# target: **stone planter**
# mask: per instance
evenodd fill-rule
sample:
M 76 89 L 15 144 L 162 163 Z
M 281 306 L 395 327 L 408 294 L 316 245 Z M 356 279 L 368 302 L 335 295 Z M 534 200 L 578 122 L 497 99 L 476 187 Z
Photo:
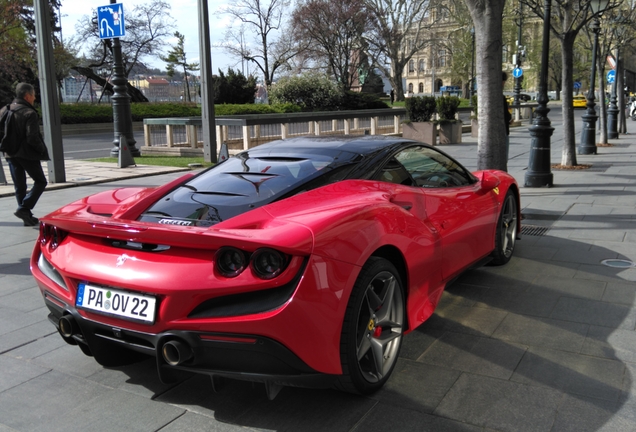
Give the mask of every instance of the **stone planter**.
M 478 137 L 479 125 L 478 119 L 473 119 L 475 118 L 471 119 L 471 137 L 475 138 Z
M 403 124 L 403 138 L 411 139 L 431 145 L 435 145 L 437 141 L 437 125 L 433 122 L 412 122 Z
M 462 125 L 461 121 L 453 121 L 451 122 L 441 122 L 439 126 L 439 132 L 440 144 L 447 144 L 462 143 Z

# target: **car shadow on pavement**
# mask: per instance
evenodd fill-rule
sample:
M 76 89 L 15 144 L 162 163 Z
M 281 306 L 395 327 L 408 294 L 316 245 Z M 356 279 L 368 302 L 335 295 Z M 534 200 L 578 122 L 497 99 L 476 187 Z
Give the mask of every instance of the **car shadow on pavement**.
M 382 390 L 368 397 L 356 396 L 332 390 L 314 390 L 285 387 L 273 401 L 267 400 L 263 384 L 228 380 L 218 393 L 214 393 L 209 377 L 197 375 L 173 386 L 162 386 L 153 372 L 156 364 L 151 360 L 114 370 L 129 376 L 118 385 L 143 386 L 153 391 L 152 399 L 179 407 L 187 412 L 188 424 L 214 419 L 229 425 L 276 430 L 330 431 L 373 430 L 473 430 L 558 431 L 625 430 L 636 426 L 633 375 L 636 371 L 636 288 L 621 274 L 627 270 L 614 269 L 592 262 L 556 261 L 559 250 L 583 250 L 596 257 L 619 258 L 619 252 L 564 238 L 530 239 L 519 242 L 515 256 L 508 265 L 470 270 L 447 288 L 434 315 L 426 322 L 405 337 L 400 359 L 390 380 Z M 177 430 L 184 418 L 178 418 L 172 426 Z

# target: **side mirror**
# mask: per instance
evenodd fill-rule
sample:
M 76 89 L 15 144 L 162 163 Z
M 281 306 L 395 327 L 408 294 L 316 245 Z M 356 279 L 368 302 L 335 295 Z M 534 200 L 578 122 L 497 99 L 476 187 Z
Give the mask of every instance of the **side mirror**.
M 486 171 L 485 170 L 482 174 L 481 185 L 481 189 L 487 191 L 492 190 L 497 187 L 500 183 L 500 179 L 494 174 L 490 172 Z

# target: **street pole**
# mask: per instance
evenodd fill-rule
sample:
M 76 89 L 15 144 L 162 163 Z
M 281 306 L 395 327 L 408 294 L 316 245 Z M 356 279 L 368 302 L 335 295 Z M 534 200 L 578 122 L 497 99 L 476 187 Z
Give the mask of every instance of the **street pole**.
M 614 80 L 612 83 L 612 89 L 609 108 L 607 109 L 608 115 L 608 139 L 615 139 L 619 137 L 618 130 L 618 117 L 619 109 L 617 105 L 617 77 L 615 73 Z M 618 48 L 615 51 L 615 59 L 617 62 L 618 56 Z M 617 63 L 614 69 L 615 72 L 618 72 Z
M 623 61 L 620 55 L 620 49 L 618 53 L 617 64 L 617 85 L 619 100 L 618 98 L 619 118 L 619 133 L 626 134 L 626 110 L 627 94 L 625 90 L 625 70 L 623 65 Z
M 523 3 L 520 2 L 519 7 L 518 37 L 517 42 L 517 53 L 515 65 L 518 68 L 520 68 L 522 64 L 521 56 L 522 54 L 522 44 L 521 46 L 522 38 L 523 12 Z M 520 76 L 515 78 L 514 95 L 513 106 L 517 108 L 515 108 L 515 121 L 521 121 L 520 99 L 522 77 Z
M 111 81 L 113 85 L 114 93 L 111 99 L 113 108 L 114 132 L 113 148 L 111 150 L 110 155 L 117 158 L 119 154 L 119 143 L 122 133 L 126 138 L 128 147 L 133 157 L 137 157 L 141 156 L 139 149 L 135 145 L 136 143 L 132 129 L 132 120 L 130 104 L 130 98 L 127 91 L 127 77 L 126 79 L 121 49 L 121 44 L 119 38 L 113 38 L 112 50 L 113 54 L 113 72 Z M 110 0 L 110 4 L 115 4 L 118 0 Z
M 48 178 L 50 183 L 66 183 L 66 178 L 61 127 L 61 120 L 58 96 L 55 77 L 55 68 L 51 35 L 52 35 L 49 2 L 45 0 L 35 0 L 34 9 L 36 20 L 36 31 L 37 53 L 41 103 L 44 137 L 51 159 L 48 163 Z
M 551 162 L 550 158 L 551 148 L 551 137 L 554 130 L 548 117 L 549 109 L 547 105 L 548 101 L 547 87 L 548 83 L 548 68 L 550 33 L 551 0 L 545 0 L 544 7 L 544 15 L 542 49 L 541 68 L 539 85 L 538 106 L 535 111 L 536 115 L 533 122 L 533 126 L 529 128 L 531 139 L 531 148 L 528 169 L 525 175 L 525 187 L 541 187 L 545 186 L 550 187 L 553 185 L 553 176 L 551 172 Z
M 215 119 L 214 94 L 212 74 L 212 66 L 210 36 L 208 5 L 207 0 L 198 0 L 199 38 L 200 63 L 201 69 L 200 89 L 202 118 L 202 126 L 204 161 L 207 162 L 216 163 L 218 154 L 217 145 Z

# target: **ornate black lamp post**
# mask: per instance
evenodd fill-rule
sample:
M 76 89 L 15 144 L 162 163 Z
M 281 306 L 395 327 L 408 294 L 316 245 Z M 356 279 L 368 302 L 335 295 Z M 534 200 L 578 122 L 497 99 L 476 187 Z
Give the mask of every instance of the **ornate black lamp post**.
M 600 12 L 604 11 L 607 7 L 609 0 L 592 0 L 589 5 L 590 9 L 595 16 L 591 29 L 594 34 L 590 87 L 587 98 L 587 110 L 586 114 L 582 116 L 583 122 L 583 128 L 581 134 L 581 142 L 577 149 L 577 154 L 597 154 L 596 139 L 596 122 L 598 118 L 595 109 L 595 83 L 596 67 L 598 44 L 598 40 L 600 29 L 600 23 L 598 17 Z
M 625 100 L 621 88 L 620 91 L 618 85 L 621 80 L 619 74 L 621 70 L 619 61 L 620 51 L 627 28 L 625 25 L 624 21 L 619 19 L 615 22 L 616 26 L 614 30 L 614 34 L 617 42 L 617 45 L 615 50 L 616 72 L 614 80 L 612 84 L 612 92 L 610 102 L 610 106 L 608 109 L 608 138 L 615 139 L 619 137 L 618 127 L 619 119 L 619 114 L 622 109 L 618 106 L 619 98 Z M 619 105 L 624 106 L 622 102 Z
M 118 157 L 119 153 L 119 141 L 122 134 L 126 137 L 127 143 L 132 156 L 136 157 L 140 156 L 140 152 L 136 145 L 132 128 L 132 121 L 130 103 L 130 97 L 127 92 L 127 80 L 123 63 L 121 45 L 119 38 L 113 38 L 112 50 L 113 54 L 113 69 L 112 82 L 114 92 L 112 98 L 114 129 L 114 134 L 113 147 L 110 153 L 111 157 Z M 110 0 L 110 4 L 115 4 L 117 0 Z
M 608 139 L 614 139 L 618 138 L 618 117 L 619 109 L 617 105 L 617 77 L 615 76 L 612 84 L 610 102 L 607 112 L 608 116 Z M 614 69 L 615 71 L 618 69 Z
M 522 64 L 523 51 L 522 40 L 523 11 L 523 3 L 520 2 L 519 7 L 518 31 L 517 48 L 517 52 L 515 60 L 515 67 L 520 68 Z M 513 105 L 518 108 L 515 109 L 516 115 L 515 121 L 520 121 L 520 96 L 522 85 L 522 77 L 515 78 L 514 92 L 514 96 Z
M 547 106 L 548 102 L 547 86 L 548 81 L 549 40 L 550 34 L 551 0 L 545 0 L 544 7 L 544 15 L 542 47 L 541 69 L 539 79 L 539 94 L 537 99 L 538 105 L 532 127 L 529 128 L 531 136 L 531 148 L 528 169 L 525 175 L 525 181 L 524 185 L 527 187 L 541 187 L 546 186 L 551 187 L 553 184 L 553 176 L 551 172 L 550 158 L 551 148 L 551 137 L 554 130 L 547 115 L 550 110 Z

